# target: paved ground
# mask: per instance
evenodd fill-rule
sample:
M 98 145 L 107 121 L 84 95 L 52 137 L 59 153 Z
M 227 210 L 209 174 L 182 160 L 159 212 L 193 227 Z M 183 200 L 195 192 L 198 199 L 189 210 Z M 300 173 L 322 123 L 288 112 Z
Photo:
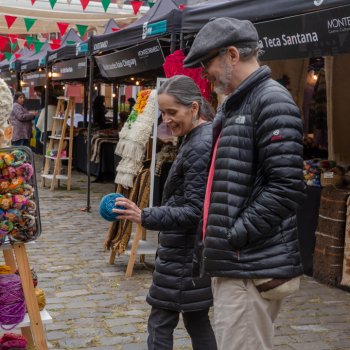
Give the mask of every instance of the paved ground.
M 151 272 L 141 264 L 136 264 L 134 276 L 130 278 L 124 277 L 127 261 L 127 256 L 118 257 L 114 266 L 108 264 L 109 254 L 103 252 L 103 241 L 109 224 L 99 217 L 97 210 L 99 201 L 103 195 L 113 191 L 113 184 L 92 183 L 92 210 L 90 214 L 80 210 L 86 206 L 86 176 L 74 173 L 72 192 L 61 190 L 51 192 L 47 189 L 40 189 L 40 201 L 42 220 L 42 235 L 35 244 L 27 246 L 31 265 L 37 271 L 39 278 L 39 285 L 47 294 L 47 308 L 55 321 L 46 327 L 50 349 L 121 350 L 137 350 L 146 349 L 145 342 L 147 336 L 146 321 L 150 308 L 144 300 L 151 281 Z M 319 284 L 309 277 L 304 277 L 302 283 L 302 287 L 299 293 L 286 300 L 276 325 L 275 350 L 303 350 L 350 349 L 350 294 L 344 291 Z M 191 349 L 190 343 L 182 324 L 175 332 L 175 349 Z M 148 261 L 152 261 L 152 257 L 148 257 Z

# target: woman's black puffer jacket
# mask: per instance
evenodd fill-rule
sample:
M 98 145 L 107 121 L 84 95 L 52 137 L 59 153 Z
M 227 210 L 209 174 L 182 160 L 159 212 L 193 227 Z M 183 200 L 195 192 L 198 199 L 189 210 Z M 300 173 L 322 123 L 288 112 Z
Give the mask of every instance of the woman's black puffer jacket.
M 201 124 L 190 131 L 185 138 L 170 171 L 165 185 L 161 207 L 145 208 L 142 212 L 142 227 L 153 230 L 160 230 L 159 237 L 159 242 L 152 284 L 146 301 L 154 307 L 187 312 L 205 309 L 212 305 L 212 298 L 210 281 L 209 277 L 193 280 L 192 275 L 192 263 L 196 232 L 200 219 L 205 193 L 208 165 L 210 157 L 212 144 L 212 122 Z

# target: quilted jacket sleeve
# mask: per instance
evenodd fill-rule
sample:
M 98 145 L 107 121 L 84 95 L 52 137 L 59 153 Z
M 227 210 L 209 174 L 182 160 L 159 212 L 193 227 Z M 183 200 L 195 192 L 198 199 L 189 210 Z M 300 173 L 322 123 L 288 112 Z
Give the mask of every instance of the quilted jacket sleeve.
M 186 145 L 186 152 L 183 153 L 183 165 L 184 187 L 182 205 L 180 206 L 173 205 L 147 208 L 142 211 L 142 225 L 147 229 L 165 231 L 173 231 L 178 230 L 182 232 L 186 230 L 196 228 L 200 219 L 204 199 L 207 175 L 207 171 L 211 148 L 211 138 L 194 139 L 190 144 Z
M 269 88 L 260 92 L 259 102 L 256 107 L 255 144 L 257 149 L 258 165 L 259 170 L 252 194 L 246 207 L 241 213 L 228 233 L 229 241 L 234 248 L 239 249 L 268 235 L 281 224 L 287 218 L 295 214 L 297 207 L 303 202 L 305 186 L 303 179 L 303 169 L 302 124 L 298 108 L 287 91 L 274 82 Z
M 16 103 L 16 104 L 13 105 L 12 116 L 18 120 L 21 121 L 30 121 L 34 119 L 35 117 L 34 115 L 30 113 L 20 105 Z

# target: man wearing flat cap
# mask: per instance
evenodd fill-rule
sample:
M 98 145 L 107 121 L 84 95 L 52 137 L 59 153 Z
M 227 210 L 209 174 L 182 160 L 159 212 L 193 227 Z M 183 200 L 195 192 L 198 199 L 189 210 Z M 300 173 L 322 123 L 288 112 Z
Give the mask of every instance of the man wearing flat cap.
M 302 129 L 302 124 L 299 111 L 290 94 L 282 85 L 271 79 L 271 70 L 266 66 L 260 66 L 258 60 L 259 47 L 257 30 L 250 21 L 227 18 L 217 18 L 207 23 L 198 33 L 184 62 L 185 67 L 203 67 L 203 76 L 210 81 L 217 93 L 227 95 L 214 121 L 214 146 L 208 181 L 203 213 L 203 239 L 202 272 L 211 275 L 214 300 L 214 321 L 216 338 L 219 350 L 263 350 L 272 349 L 273 325 L 278 313 L 283 296 L 298 288 L 299 277 L 302 273 L 297 236 L 296 209 L 304 200 Z

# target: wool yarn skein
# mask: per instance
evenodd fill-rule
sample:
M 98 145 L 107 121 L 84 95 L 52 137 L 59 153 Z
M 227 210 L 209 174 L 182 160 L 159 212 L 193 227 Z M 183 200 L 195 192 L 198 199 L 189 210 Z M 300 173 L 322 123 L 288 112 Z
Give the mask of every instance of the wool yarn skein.
M 117 198 L 123 198 L 125 197 L 121 194 L 117 193 L 112 193 L 105 195 L 101 200 L 99 207 L 99 212 L 101 216 L 102 217 L 106 220 L 112 222 L 118 220 L 118 215 L 111 210 L 113 209 L 120 209 L 125 210 L 125 207 L 121 206 L 115 206 L 115 202 Z

